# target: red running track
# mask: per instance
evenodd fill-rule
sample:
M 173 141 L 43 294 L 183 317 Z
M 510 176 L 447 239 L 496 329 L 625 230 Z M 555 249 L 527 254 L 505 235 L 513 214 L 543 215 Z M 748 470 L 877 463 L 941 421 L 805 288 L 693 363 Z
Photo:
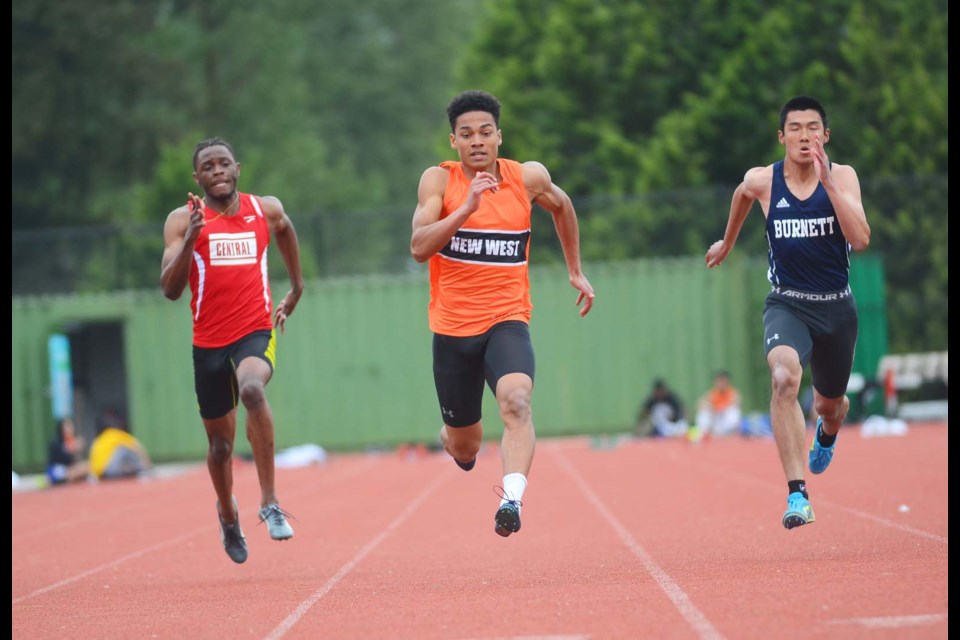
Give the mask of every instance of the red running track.
M 824 475 L 807 477 L 817 521 L 789 532 L 779 524 L 787 495 L 773 440 L 716 440 L 695 446 L 684 441 L 578 438 L 540 441 L 525 499 L 522 530 L 505 540 L 492 532 L 501 469 L 495 445 L 485 447 L 474 470 L 464 474 L 444 453 L 407 458 L 396 454 L 335 455 L 323 466 L 278 470 L 278 493 L 297 533 L 291 541 L 273 542 L 255 516 L 259 494 L 254 466 L 238 461 L 234 486 L 251 555 L 245 565 L 232 564 L 220 545 L 212 487 L 202 464 L 174 477 L 61 487 L 12 495 L 12 637 L 89 639 L 174 638 L 553 640 L 664 638 L 930 639 L 948 637 L 948 432 L 946 423 L 913 424 L 905 437 L 862 438 L 856 425 L 842 430 L 833 466 Z

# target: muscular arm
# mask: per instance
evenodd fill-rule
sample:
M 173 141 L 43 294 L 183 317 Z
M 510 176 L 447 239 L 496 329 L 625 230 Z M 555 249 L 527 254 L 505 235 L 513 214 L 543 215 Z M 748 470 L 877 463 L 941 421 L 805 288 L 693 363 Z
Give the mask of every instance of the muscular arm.
M 484 172 L 478 172 L 471 182 L 468 195 L 463 204 L 443 219 L 440 218 L 445 190 L 449 171 L 439 167 L 430 167 L 422 174 L 418 190 L 418 203 L 413 218 L 410 250 L 413 258 L 419 262 L 424 262 L 443 248 L 478 207 L 484 192 L 497 190 L 498 186 L 495 175 Z
M 291 283 L 291 288 L 278 305 L 275 311 L 274 323 L 283 331 L 285 330 L 285 321 L 293 312 L 298 303 L 304 288 L 298 238 L 293 223 L 286 213 L 280 200 L 272 196 L 265 196 L 260 198 L 267 221 L 283 260 Z
M 561 244 L 571 285 L 580 292 L 575 303 L 579 307 L 582 301 L 584 305 L 580 310 L 580 315 L 585 316 L 592 307 L 595 296 L 594 290 L 582 272 L 581 267 L 578 220 L 571 199 L 560 187 L 554 184 L 547 169 L 539 162 L 527 162 L 522 165 L 523 179 L 531 200 L 552 214 L 556 231 Z
M 752 207 L 754 202 L 765 197 L 769 197 L 768 191 L 771 178 L 771 172 L 770 167 L 755 167 L 746 173 L 742 182 L 735 190 L 731 200 L 730 209 L 726 228 L 723 239 L 715 242 L 709 249 L 705 257 L 706 265 L 710 268 L 717 266 L 727 257 L 734 247 L 744 222 Z
M 851 166 L 834 164 L 832 170 L 828 171 L 825 179 L 820 179 L 837 215 L 838 221 L 845 237 L 853 249 L 858 251 L 866 249 L 869 245 L 871 233 L 862 203 L 859 181 L 856 173 Z
M 165 297 L 171 300 L 178 300 L 188 282 L 191 265 L 193 248 L 203 223 L 203 205 L 197 196 L 190 194 L 188 204 L 174 210 L 168 215 L 164 228 L 164 240 L 165 246 L 162 258 L 160 283 Z
M 845 238 L 854 250 L 865 250 L 869 244 L 871 234 L 862 204 L 859 181 L 855 171 L 851 166 L 830 163 L 825 151 L 823 139 L 818 133 L 813 144 L 814 163 L 820 180 L 830 200 Z

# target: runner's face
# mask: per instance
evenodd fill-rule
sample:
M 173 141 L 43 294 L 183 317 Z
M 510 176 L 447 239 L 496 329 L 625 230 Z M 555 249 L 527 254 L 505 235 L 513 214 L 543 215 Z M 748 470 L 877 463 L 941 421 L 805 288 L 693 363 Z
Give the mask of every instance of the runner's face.
M 502 141 L 501 134 L 492 115 L 482 111 L 466 112 L 457 118 L 454 131 L 450 137 L 452 147 L 458 152 L 460 160 L 464 165 L 475 171 L 490 170 L 496 161 L 498 149 Z
M 211 146 L 200 151 L 198 155 L 194 175 L 194 179 L 206 195 L 218 200 L 225 201 L 231 200 L 234 196 L 239 175 L 239 165 L 226 147 L 220 146 Z
M 829 140 L 829 129 L 825 129 L 819 113 L 814 109 L 800 111 L 790 111 L 786 116 L 783 130 L 778 135 L 780 143 L 786 146 L 786 154 L 790 159 L 799 164 L 813 163 L 813 148 L 818 135 L 823 145 Z

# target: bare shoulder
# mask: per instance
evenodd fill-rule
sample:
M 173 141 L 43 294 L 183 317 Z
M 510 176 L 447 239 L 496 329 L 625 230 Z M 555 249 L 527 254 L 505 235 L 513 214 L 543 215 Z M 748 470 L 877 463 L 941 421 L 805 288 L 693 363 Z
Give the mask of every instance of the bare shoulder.
M 173 229 L 184 228 L 188 225 L 190 213 L 189 205 L 183 205 L 169 212 L 165 222 L 165 229 Z
M 449 177 L 449 169 L 435 165 L 426 168 L 422 174 L 420 182 L 421 185 L 438 185 L 445 186 L 446 183 Z
M 546 167 L 539 161 L 527 161 L 520 164 L 524 183 L 528 191 L 535 199 L 538 194 L 546 192 L 552 183 L 552 179 L 550 174 Z
M 275 215 L 284 213 L 284 208 L 279 198 L 271 195 L 264 196 L 252 196 L 257 198 L 261 204 L 266 215 Z
M 753 167 L 746 172 L 744 176 L 744 183 L 749 186 L 758 185 L 764 182 L 769 182 L 773 176 L 773 164 L 769 165 Z
M 855 170 L 851 165 L 847 165 L 836 163 L 832 163 L 831 170 L 834 176 L 842 177 L 848 179 L 857 179 L 857 174 Z
M 743 188 L 745 193 L 759 200 L 772 189 L 773 165 L 762 166 L 754 167 L 746 172 L 743 179 Z
M 421 196 L 441 195 L 445 192 L 446 186 L 449 176 L 449 169 L 434 165 L 425 169 L 421 176 L 419 184 L 418 191 Z
M 525 182 L 529 182 L 532 180 L 543 180 L 550 181 L 550 174 L 546 167 L 541 162 L 532 160 L 521 163 L 521 167 Z

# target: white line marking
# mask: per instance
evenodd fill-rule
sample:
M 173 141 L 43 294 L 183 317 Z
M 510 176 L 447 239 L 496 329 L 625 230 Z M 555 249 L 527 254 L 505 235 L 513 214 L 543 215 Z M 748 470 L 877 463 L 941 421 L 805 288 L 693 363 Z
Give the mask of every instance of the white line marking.
M 824 504 L 847 512 L 862 518 L 915 535 L 948 545 L 948 538 L 921 530 L 861 511 L 836 504 L 829 501 L 817 499 L 817 504 Z
M 588 635 L 577 634 L 575 635 L 545 635 L 523 636 L 503 636 L 467 639 L 460 639 L 463 640 L 589 640 L 590 636 Z
M 71 577 L 12 600 L 12 606 L 31 598 L 67 585 L 127 561 L 144 555 L 158 549 L 178 543 L 189 538 L 209 531 L 209 527 L 204 527 L 163 542 L 159 543 L 122 557 L 111 562 L 86 571 Z
M 863 618 L 843 619 L 831 620 L 828 624 L 854 624 L 870 628 L 898 628 L 937 624 L 937 623 L 944 622 L 948 619 L 948 613 L 938 614 Z
M 379 534 L 364 547 L 318 590 L 305 600 L 285 619 L 272 631 L 266 636 L 266 640 L 274 640 L 280 638 L 303 618 L 306 613 L 349 573 L 391 533 L 408 519 L 437 488 L 448 478 L 442 474 L 402 512 Z
M 921 537 L 947 545 L 949 540 L 945 537 L 902 524 L 862 511 L 840 505 L 831 501 L 815 498 L 810 501 L 816 505 L 824 505 L 841 510 L 861 518 L 865 519 Z M 733 478 L 737 480 L 746 482 L 752 485 L 762 485 L 772 489 L 778 486 L 753 476 L 748 475 L 738 470 L 713 463 L 699 461 L 691 466 L 704 469 L 708 467 L 723 471 L 726 478 Z M 673 452 L 664 454 L 677 461 L 680 457 Z
M 29 599 L 68 585 L 77 581 L 151 552 L 209 531 L 209 527 L 204 527 L 168 540 L 126 555 L 116 560 L 83 572 L 74 576 L 42 588 L 28 594 L 12 600 L 12 606 Z M 347 477 L 355 475 L 373 465 L 375 461 L 371 459 L 364 465 L 358 465 L 348 471 Z
M 551 448 L 550 451 L 559 462 L 561 467 L 574 481 L 581 491 L 616 532 L 626 546 L 639 560 L 672 602 L 679 612 L 701 639 L 721 640 L 723 636 L 696 607 L 684 591 L 656 563 L 624 526 L 617 520 L 585 482 L 582 477 L 570 464 L 558 448 Z

